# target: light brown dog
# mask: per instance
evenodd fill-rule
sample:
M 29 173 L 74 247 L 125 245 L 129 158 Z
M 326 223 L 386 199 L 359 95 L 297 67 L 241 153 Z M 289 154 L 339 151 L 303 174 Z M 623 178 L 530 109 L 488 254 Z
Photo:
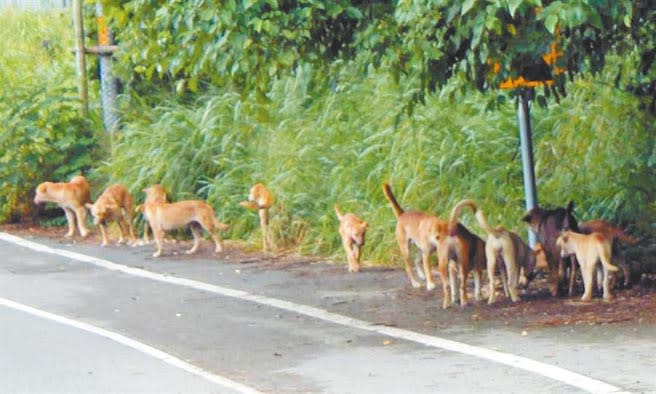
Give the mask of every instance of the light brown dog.
M 102 246 L 108 245 L 108 238 L 106 229 L 108 221 L 114 221 L 118 224 L 119 232 L 119 244 L 125 242 L 124 238 L 124 234 L 129 236 L 131 243 L 135 241 L 135 237 L 132 222 L 132 198 L 124 185 L 120 184 L 115 184 L 108 187 L 97 199 L 93 204 L 89 203 L 85 204 L 94 218 L 94 224 L 100 228 L 102 239 Z
M 89 185 L 85 177 L 77 175 L 73 177 L 70 182 L 66 183 L 43 182 L 37 186 L 34 201 L 35 204 L 47 202 L 57 203 L 64 211 L 67 219 L 69 230 L 65 237 L 71 237 L 75 234 L 76 220 L 79 232 L 82 237 L 86 237 L 88 233 L 86 226 L 86 209 L 84 204 L 90 201 Z
M 541 245 L 533 251 L 516 233 L 506 230 L 502 225 L 492 229 L 487 222 L 483 211 L 477 208 L 472 201 L 471 206 L 475 213 L 475 217 L 482 228 L 488 236 L 485 245 L 485 250 L 489 283 L 489 293 L 488 304 L 493 304 L 496 299 L 494 281 L 497 261 L 505 265 L 505 271 L 500 268 L 500 274 L 506 296 L 511 298 L 512 302 L 518 302 L 520 298 L 518 288 L 522 271 L 530 273 L 536 271 L 537 259 L 537 254 L 542 254 L 541 264 L 547 267 L 546 256 Z
M 397 222 L 395 233 L 400 250 L 404 260 L 406 274 L 414 288 L 418 288 L 422 285 L 415 277 L 410 260 L 410 244 L 414 244 L 420 251 L 423 264 L 423 269 L 419 266 L 418 261 L 415 261 L 415 268 L 420 279 L 426 279 L 426 286 L 427 290 L 431 290 L 435 288 L 435 284 L 432 278 L 430 262 L 430 256 L 436 249 L 439 236 L 446 234 L 447 223 L 435 216 L 415 211 L 405 211 L 401 208 L 393 194 L 389 183 L 383 183 L 383 191 L 385 196 L 392 206 Z M 445 296 L 445 309 L 448 305 L 447 296 L 449 293 L 446 271 L 441 272 L 443 288 Z
M 349 272 L 360 272 L 360 261 L 361 249 L 364 245 L 366 232 L 368 226 L 367 222 L 360 219 L 355 215 L 351 213 L 342 214 L 337 204 L 334 208 L 338 219 L 340 223 L 339 228 L 339 233 L 341 237 L 343 246 L 345 250 L 347 258 Z
M 142 207 L 145 217 L 148 221 L 152 229 L 156 245 L 156 251 L 152 257 L 159 257 L 162 252 L 162 244 L 165 231 L 181 228 L 189 225 L 191 229 L 194 239 L 193 247 L 185 253 L 192 254 L 196 252 L 200 244 L 201 234 L 199 226 L 205 229 L 211 236 L 215 243 L 215 254 L 222 251 L 221 239 L 218 234 L 218 230 L 226 230 L 230 227 L 220 222 L 215 216 L 214 210 L 210 205 L 203 201 L 197 200 L 188 200 L 172 203 L 145 203 Z
M 240 205 L 249 209 L 257 209 L 258 211 L 263 240 L 263 251 L 271 250 L 272 246 L 272 238 L 269 227 L 269 210 L 274 202 L 274 197 L 265 185 L 258 183 L 253 185 L 249 194 L 248 200 L 240 202 Z
M 603 272 L 603 298 L 606 300 L 612 300 L 609 283 L 609 272 L 615 272 L 619 268 L 611 263 L 611 240 L 607 239 L 602 233 L 581 234 L 566 230 L 561 233 L 555 242 L 560 249 L 562 258 L 571 255 L 575 255 L 580 266 L 584 285 L 584 293 L 582 297 L 582 301 L 590 301 L 592 297 L 593 278 L 597 262 L 601 260 Z
M 144 203 L 164 203 L 168 202 L 166 192 L 163 186 L 159 184 L 154 185 L 149 187 L 142 190 L 146 195 Z M 144 220 L 143 231 L 143 243 L 146 244 L 150 242 L 148 234 L 149 228 L 149 224 L 148 220 Z M 135 210 L 141 212 L 145 213 L 143 209 L 143 205 L 138 205 Z
M 451 290 L 451 302 L 456 303 L 456 294 L 459 294 L 460 304 L 464 307 L 468 302 L 466 283 L 470 272 L 473 272 L 475 288 L 474 294 L 477 301 L 481 301 L 481 280 L 482 272 L 486 267 L 485 244 L 483 240 L 471 232 L 463 225 L 459 223 L 458 218 L 464 208 L 469 207 L 475 211 L 476 207 L 472 200 L 461 200 L 451 211 L 446 232 L 438 240 L 438 269 L 443 277 L 448 271 Z M 450 260 L 455 263 L 455 271 L 448 268 Z M 457 280 L 454 273 L 458 275 Z

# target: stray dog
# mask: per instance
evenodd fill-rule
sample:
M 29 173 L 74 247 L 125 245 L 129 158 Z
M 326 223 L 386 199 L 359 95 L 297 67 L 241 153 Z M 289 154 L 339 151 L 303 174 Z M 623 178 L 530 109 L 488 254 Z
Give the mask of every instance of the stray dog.
M 473 271 L 475 286 L 474 296 L 477 301 L 481 300 L 481 280 L 482 272 L 486 266 L 485 243 L 481 238 L 471 232 L 463 225 L 459 223 L 458 218 L 464 208 L 469 207 L 476 213 L 476 206 L 472 200 L 462 200 L 453 207 L 449 218 L 446 236 L 442 236 L 438 241 L 438 269 L 445 274 L 449 261 L 454 261 L 459 282 L 457 286 L 455 275 L 453 271 L 449 269 L 449 276 L 452 292 L 451 296 L 454 303 L 456 302 L 456 286 L 458 288 L 461 307 L 467 305 L 468 300 L 466 286 L 469 273 Z
M 556 244 L 560 248 L 562 257 L 575 254 L 580 265 L 584 286 L 584 293 L 581 299 L 583 301 L 590 301 L 592 297 L 593 278 L 596 265 L 598 260 L 601 260 L 603 272 L 603 298 L 606 300 L 611 300 L 612 296 L 610 292 L 609 279 L 609 272 L 615 272 L 619 268 L 611 263 L 611 240 L 607 239 L 602 233 L 581 234 L 566 230 L 556 239 Z
M 248 200 L 240 202 L 240 205 L 249 209 L 257 209 L 258 211 L 263 240 L 263 251 L 267 251 L 271 249 L 272 245 L 272 239 L 269 227 L 269 209 L 273 204 L 274 200 L 273 196 L 266 186 L 260 183 L 256 183 L 251 189 L 249 195 Z
M 503 226 L 499 226 L 494 229 L 489 226 L 482 210 L 478 209 L 472 201 L 469 206 L 474 210 L 476 218 L 480 226 L 488 236 L 485 246 L 485 252 L 487 264 L 487 269 L 489 281 L 489 293 L 488 304 L 494 304 L 496 297 L 494 280 L 497 261 L 505 265 L 505 270 L 500 266 L 500 274 L 506 296 L 511 298 L 512 302 L 518 302 L 520 298 L 518 291 L 518 287 L 520 280 L 521 272 L 531 272 L 535 271 L 537 256 L 538 252 L 544 254 L 542 247 L 532 250 L 516 233 L 506 230 Z
M 430 263 L 430 256 L 436 249 L 439 237 L 447 233 L 447 222 L 435 216 L 415 211 L 405 211 L 401 208 L 393 194 L 389 183 L 383 183 L 383 191 L 385 196 L 392 206 L 397 222 L 395 233 L 400 250 L 404 260 L 406 273 L 413 287 L 418 288 L 422 285 L 415 277 L 410 262 L 410 244 L 412 243 L 419 249 L 423 263 L 423 273 L 417 261 L 415 261 L 415 268 L 420 279 L 426 279 L 426 286 L 427 290 L 431 290 L 435 288 L 435 284 L 432 278 Z M 449 291 L 447 283 L 447 266 L 441 273 L 443 288 L 445 296 L 444 304 L 444 308 L 448 307 L 448 299 Z
M 612 246 L 612 258 L 617 262 L 621 269 L 623 274 L 623 286 L 626 287 L 630 286 L 630 269 L 626 261 L 622 248 L 623 244 L 633 245 L 639 242 L 638 239 L 628 235 L 620 228 L 616 227 L 604 220 L 591 220 L 579 224 L 579 229 L 582 234 L 589 234 L 594 232 L 601 233 L 606 239 L 611 240 Z M 570 289 L 570 295 L 574 290 Z M 572 281 L 569 283 L 573 285 Z
M 215 253 L 222 252 L 221 238 L 217 235 L 218 230 L 226 230 L 230 227 L 218 221 L 215 215 L 214 209 L 210 205 L 203 201 L 197 200 L 188 200 L 172 203 L 145 203 L 141 208 L 152 229 L 156 245 L 156 251 L 152 257 L 160 257 L 162 250 L 162 243 L 164 236 L 164 231 L 176 229 L 189 225 L 191 229 L 194 239 L 194 246 L 185 253 L 192 254 L 196 252 L 200 244 L 201 234 L 199 227 L 204 228 L 211 236 L 215 243 Z
M 168 202 L 166 192 L 163 186 L 159 184 L 154 185 L 149 187 L 142 190 L 146 195 L 144 203 L 164 203 Z M 150 243 L 148 233 L 149 229 L 149 225 L 148 220 L 144 220 L 143 237 L 143 244 Z M 143 205 L 140 205 L 136 207 L 135 211 L 144 212 Z
M 43 182 L 37 186 L 35 194 L 34 203 L 38 204 L 46 202 L 52 202 L 57 204 L 64 210 L 68 224 L 69 230 L 65 237 L 72 237 L 75 232 L 75 224 L 77 219 L 77 225 L 80 235 L 85 238 L 88 234 L 88 230 L 86 227 L 86 208 L 84 204 L 90 201 L 90 190 L 89 185 L 85 177 L 77 175 L 73 177 L 69 183 L 63 183 Z
M 124 185 L 116 184 L 107 188 L 97 199 L 93 204 L 89 203 L 85 204 L 94 218 L 94 222 L 100 229 L 102 237 L 102 246 L 108 245 L 108 238 L 106 230 L 106 226 L 108 221 L 112 220 L 117 222 L 119 229 L 120 236 L 118 242 L 120 244 L 124 242 L 124 232 L 129 235 L 131 242 L 135 242 L 135 237 L 132 222 L 132 198 Z
M 336 215 L 340 223 L 339 228 L 339 233 L 341 237 L 343 246 L 345 250 L 347 258 L 349 272 L 360 272 L 360 261 L 361 249 L 365 242 L 365 236 L 368 225 L 367 221 L 363 221 L 353 214 L 352 213 L 342 214 L 339 209 L 338 205 L 334 206 Z
M 565 268 L 563 259 L 560 252 L 560 247 L 556 244 L 556 240 L 563 229 L 566 229 L 578 232 L 578 223 L 572 212 L 574 207 L 573 201 L 570 201 L 567 208 L 558 207 L 553 209 L 546 209 L 539 207 L 534 208 L 528 211 L 522 219 L 537 236 L 542 244 L 549 266 L 549 280 L 550 292 L 552 296 L 557 296 L 562 281 L 565 276 Z M 570 271 L 575 271 L 576 267 L 576 262 L 574 256 L 570 256 Z

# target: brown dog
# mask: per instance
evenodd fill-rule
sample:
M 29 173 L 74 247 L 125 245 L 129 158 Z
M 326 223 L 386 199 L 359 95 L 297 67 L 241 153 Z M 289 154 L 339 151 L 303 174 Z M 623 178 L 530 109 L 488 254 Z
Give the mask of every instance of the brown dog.
M 108 238 L 106 228 L 108 221 L 116 221 L 118 225 L 120 234 L 118 244 L 124 243 L 124 233 L 129 235 L 131 243 L 135 241 L 135 237 L 132 222 L 132 198 L 123 184 L 116 184 L 108 187 L 97 199 L 93 204 L 89 203 L 85 204 L 94 218 L 94 224 L 100 228 L 102 239 L 102 246 L 108 245 Z
M 194 246 L 185 253 L 192 254 L 196 252 L 199 246 L 201 237 L 199 226 L 205 229 L 211 236 L 215 243 L 215 253 L 222 252 L 222 247 L 220 238 L 217 234 L 218 230 L 226 230 L 230 227 L 220 222 L 215 216 L 214 210 L 210 205 L 203 201 L 197 200 L 188 200 L 172 203 L 145 203 L 142 207 L 145 217 L 148 221 L 153 231 L 153 235 L 157 246 L 153 257 L 160 257 L 162 250 L 162 243 L 165 231 L 181 228 L 189 225 L 191 229 L 194 239 Z
M 240 202 L 240 205 L 249 209 L 257 209 L 258 211 L 263 240 L 263 251 L 271 250 L 272 244 L 272 238 L 269 227 L 269 210 L 274 202 L 274 197 L 265 185 L 258 183 L 251 188 L 248 199 L 249 200 Z
M 611 263 L 611 240 L 607 239 L 602 233 L 581 234 L 566 230 L 557 238 L 556 243 L 560 250 L 563 257 L 575 254 L 580 266 L 585 289 L 582 297 L 582 301 L 590 301 L 592 297 L 593 277 L 597 261 L 601 260 L 603 272 L 603 297 L 606 301 L 612 299 L 609 283 L 609 272 L 615 272 L 619 268 Z
M 168 202 L 166 192 L 163 186 L 159 184 L 154 185 L 149 187 L 142 190 L 146 195 L 144 203 L 164 203 Z M 150 242 L 148 234 L 149 226 L 148 220 L 144 220 L 143 237 L 143 243 L 146 244 Z M 136 207 L 136 211 L 144 212 L 142 204 Z
M 449 219 L 446 236 L 441 237 L 438 241 L 438 269 L 446 274 L 449 262 L 454 260 L 458 278 L 457 282 L 453 271 L 449 269 L 449 275 L 452 293 L 452 301 L 456 303 L 456 287 L 458 288 L 461 307 L 467 305 L 468 299 L 466 288 L 466 283 L 470 272 L 474 273 L 475 290 L 474 294 L 477 301 L 481 300 L 481 277 L 486 265 L 485 244 L 483 240 L 468 230 L 465 226 L 458 222 L 458 218 L 464 208 L 469 207 L 475 212 L 476 207 L 472 200 L 461 200 L 452 210 Z
M 574 203 L 570 201 L 567 208 L 558 207 L 553 209 L 546 209 L 539 207 L 529 210 L 522 219 L 538 237 L 543 246 L 549 265 L 549 271 L 550 293 L 554 296 L 558 295 L 559 288 L 565 277 L 565 264 L 560 252 L 560 247 L 556 245 L 556 240 L 563 229 L 567 229 L 578 232 L 578 223 L 573 214 Z M 575 271 L 576 267 L 576 261 L 573 255 L 570 258 L 570 271 Z
M 334 207 L 337 217 L 340 223 L 339 228 L 339 233 L 341 237 L 343 246 L 345 250 L 347 258 L 349 272 L 360 272 L 360 261 L 361 249 L 364 245 L 366 232 L 368 226 L 367 222 L 360 219 L 355 215 L 351 213 L 342 214 L 337 204 Z
M 392 206 L 395 215 L 397 219 L 397 223 L 395 232 L 397 241 L 404 260 L 406 273 L 413 287 L 418 289 L 422 284 L 416 279 L 411 266 L 410 259 L 410 244 L 412 243 L 419 249 L 423 263 L 423 271 L 415 260 L 415 266 L 417 273 L 421 279 L 425 278 L 427 291 L 435 288 L 435 284 L 432 278 L 430 263 L 430 256 L 436 249 L 439 237 L 447 233 L 447 223 L 435 216 L 415 211 L 405 211 L 401 208 L 393 194 L 389 183 L 383 183 L 383 191 L 385 196 Z M 447 297 L 449 293 L 447 281 L 446 269 L 443 274 L 441 272 L 443 288 L 445 296 L 444 307 L 448 306 Z
M 80 235 L 85 238 L 88 234 L 88 230 L 86 227 L 86 209 L 84 204 L 90 201 L 89 185 L 85 177 L 81 176 L 74 176 L 69 183 L 63 183 L 43 182 L 37 186 L 35 194 L 34 203 L 38 204 L 46 202 L 53 202 L 60 206 L 64 211 L 67 219 L 69 230 L 65 237 L 72 237 L 75 232 L 75 224 L 77 219 L 77 225 Z
M 506 296 L 511 298 L 512 302 L 518 302 L 520 298 L 518 291 L 518 287 L 520 280 L 521 272 L 532 272 L 536 269 L 538 252 L 544 257 L 544 252 L 541 245 L 533 251 L 516 233 L 506 230 L 502 225 L 492 229 L 487 222 L 483 211 L 477 208 L 472 201 L 469 205 L 475 212 L 475 216 L 480 226 L 488 236 L 485 246 L 485 250 L 489 283 L 489 293 L 488 304 L 494 303 L 496 299 L 494 280 L 497 262 L 501 262 L 505 267 L 505 271 L 501 269 L 500 274 Z

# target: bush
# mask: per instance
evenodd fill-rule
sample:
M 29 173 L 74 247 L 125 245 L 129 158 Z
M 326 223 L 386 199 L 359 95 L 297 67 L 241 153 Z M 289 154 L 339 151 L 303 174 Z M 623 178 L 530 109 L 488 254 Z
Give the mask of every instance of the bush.
M 0 12 L 0 34 L 3 38 L 0 44 L 0 86 L 0 122 L 3 126 L 0 136 L 0 222 L 18 219 L 33 212 L 32 193 L 37 184 L 46 180 L 65 181 L 73 175 L 88 171 L 94 164 L 94 151 L 96 140 L 93 131 L 98 121 L 80 118 L 75 82 L 74 62 L 69 50 L 73 45 L 66 37 L 70 36 L 69 16 L 61 13 L 36 13 L 20 12 L 9 9 Z

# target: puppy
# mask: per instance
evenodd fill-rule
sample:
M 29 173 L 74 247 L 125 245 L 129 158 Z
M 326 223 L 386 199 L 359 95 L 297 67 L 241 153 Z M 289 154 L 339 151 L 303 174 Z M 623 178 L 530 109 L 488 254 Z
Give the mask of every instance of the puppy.
M 368 225 L 368 223 L 360 219 L 355 215 L 351 213 L 343 214 L 341 213 L 337 204 L 334 207 L 336 215 L 340 223 L 339 228 L 339 233 L 341 237 L 343 246 L 345 250 L 347 258 L 349 272 L 360 272 L 360 261 L 361 249 L 365 242 L 365 236 Z
M 482 210 L 478 209 L 472 201 L 469 206 L 474 210 L 476 218 L 480 226 L 488 236 L 485 245 L 485 252 L 487 264 L 487 269 L 489 281 L 489 293 L 488 304 L 493 304 L 496 299 L 494 281 L 496 266 L 497 262 L 501 262 L 505 267 L 505 272 L 501 267 L 500 274 L 506 296 L 511 298 L 512 302 L 518 302 L 520 298 L 518 291 L 518 287 L 520 280 L 521 272 L 533 272 L 536 268 L 537 263 L 536 261 L 538 252 L 544 254 L 541 244 L 537 249 L 533 250 L 515 233 L 507 230 L 501 225 L 494 229 L 489 226 Z
M 240 205 L 249 209 L 257 209 L 258 211 L 263 240 L 263 251 L 267 251 L 271 249 L 272 245 L 272 239 L 269 227 L 269 210 L 275 200 L 273 196 L 266 186 L 260 183 L 256 183 L 251 189 L 249 195 L 248 200 L 240 202 Z
M 69 230 L 65 237 L 71 237 L 75 234 L 76 219 L 79 232 L 82 237 L 86 237 L 88 233 L 86 226 L 86 209 L 84 204 L 90 201 L 89 185 L 85 177 L 81 176 L 74 176 L 69 183 L 61 183 L 45 182 L 38 185 L 35 193 L 34 204 L 40 204 L 46 202 L 52 202 L 57 204 L 64 210 L 68 224 Z
M 464 208 L 469 207 L 476 213 L 476 207 L 472 200 L 462 200 L 453 208 L 448 221 L 447 232 L 438 239 L 438 269 L 445 274 L 450 260 L 455 262 L 455 273 L 449 269 L 449 278 L 452 291 L 451 296 L 454 303 L 456 302 L 456 287 L 458 287 L 461 307 L 467 305 L 468 299 L 466 288 L 466 284 L 470 271 L 474 274 L 475 290 L 474 294 L 477 301 L 481 300 L 481 278 L 482 272 L 486 265 L 485 244 L 483 240 L 468 230 L 465 226 L 458 222 L 458 218 Z M 456 272 L 458 276 L 457 282 L 455 276 Z
M 142 190 L 146 195 L 144 203 L 164 203 L 168 202 L 166 192 L 163 186 L 159 184 L 154 185 L 149 187 Z M 148 234 L 149 229 L 149 225 L 148 220 L 144 220 L 143 231 L 143 244 L 146 244 L 150 242 Z M 143 204 L 136 207 L 136 211 L 143 212 Z
M 108 187 L 97 199 L 95 203 L 86 203 L 85 205 L 89 210 L 94 218 L 94 223 L 100 228 L 102 239 L 102 246 L 108 245 L 108 238 L 106 228 L 108 221 L 116 221 L 118 225 L 120 234 L 118 244 L 124 243 L 124 232 L 129 235 L 131 243 L 135 242 L 135 237 L 132 222 L 132 198 L 123 184 L 116 184 Z
M 560 252 L 560 247 L 556 245 L 556 240 L 563 229 L 567 229 L 578 232 L 578 223 L 573 214 L 574 203 L 571 200 L 566 208 L 559 207 L 552 209 L 546 209 L 539 207 L 534 208 L 528 211 L 522 219 L 537 236 L 542 244 L 549 266 L 549 282 L 550 292 L 552 296 L 557 296 L 561 285 L 565 276 L 565 264 Z M 573 255 L 570 258 L 570 272 L 575 271 L 576 267 L 576 261 Z
M 386 198 L 390 203 L 397 220 L 395 235 L 404 260 L 406 273 L 413 287 L 418 288 L 422 285 L 415 277 L 410 262 L 410 243 L 414 244 L 420 251 L 423 264 L 423 272 L 416 260 L 415 267 L 420 278 L 426 280 L 427 291 L 435 288 L 435 284 L 432 278 L 430 263 L 430 256 L 436 249 L 439 237 L 447 233 L 447 223 L 435 216 L 415 211 L 404 211 L 397 202 L 388 183 L 383 183 L 383 191 Z M 449 307 L 449 291 L 447 283 L 447 273 L 446 268 L 441 272 L 443 289 L 445 295 L 444 308 Z
M 603 272 L 603 298 L 606 300 L 611 300 L 612 296 L 610 292 L 609 279 L 609 272 L 615 272 L 619 268 L 611 263 L 611 241 L 601 233 L 581 234 L 566 230 L 557 238 L 556 243 L 561 251 L 561 256 L 564 257 L 575 254 L 580 265 L 584 286 L 584 293 L 581 299 L 583 301 L 590 301 L 592 297 L 593 278 L 596 265 L 598 260 L 601 260 Z
M 148 221 L 152 229 L 156 245 L 156 251 L 152 257 L 160 257 L 162 250 L 162 244 L 165 231 L 181 228 L 188 225 L 190 226 L 194 239 L 194 246 L 185 253 L 192 254 L 196 252 L 200 244 L 201 234 L 199 227 L 204 228 L 211 236 L 215 243 L 215 253 L 222 252 L 222 247 L 220 238 L 218 235 L 218 230 L 226 230 L 230 227 L 220 222 L 215 216 L 214 210 L 210 205 L 203 201 L 197 200 L 188 200 L 172 203 L 145 203 L 142 207 L 145 217 Z

